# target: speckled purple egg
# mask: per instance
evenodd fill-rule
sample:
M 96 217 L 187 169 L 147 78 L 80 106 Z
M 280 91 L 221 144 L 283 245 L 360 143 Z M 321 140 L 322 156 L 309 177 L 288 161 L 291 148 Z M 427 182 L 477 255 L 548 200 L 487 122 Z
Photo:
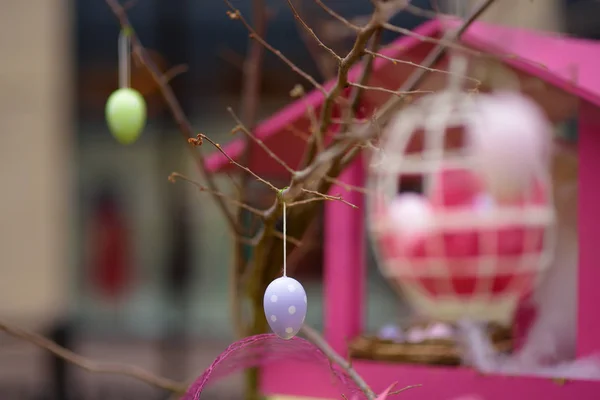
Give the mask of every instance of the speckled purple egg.
M 267 320 L 273 332 L 278 336 L 284 339 L 290 339 L 294 337 L 302 327 L 306 316 L 307 308 L 307 298 L 306 293 L 302 285 L 295 279 L 288 277 L 281 277 L 272 281 L 267 288 L 264 295 L 264 309 Z

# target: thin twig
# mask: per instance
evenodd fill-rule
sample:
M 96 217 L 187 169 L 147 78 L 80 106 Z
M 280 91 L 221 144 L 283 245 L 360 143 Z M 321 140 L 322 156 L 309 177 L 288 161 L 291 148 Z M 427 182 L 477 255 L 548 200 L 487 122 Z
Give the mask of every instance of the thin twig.
M 361 29 L 362 28 L 352 23 L 348 20 L 336 12 L 326 5 L 320 0 L 314 0 L 319 6 L 331 16 L 341 22 L 347 27 L 351 29 L 356 31 L 360 31 Z
M 225 152 L 220 144 L 215 142 L 204 134 L 200 133 L 201 134 L 196 135 L 203 140 L 205 140 L 215 147 L 216 149 L 230 161 L 230 163 L 241 169 L 254 177 L 258 181 L 264 184 L 268 187 L 275 192 L 279 192 L 279 189 L 272 184 L 261 177 L 255 173 L 249 168 L 241 164 L 236 161 Z
M 290 123 L 289 125 L 285 126 L 286 131 L 306 142 L 310 141 L 310 134 L 299 129 Z
M 198 190 L 202 192 L 206 192 L 219 197 L 224 198 L 228 202 L 235 206 L 240 207 L 256 215 L 261 218 L 264 218 L 264 212 L 261 210 L 252 207 L 238 200 L 232 198 L 226 194 L 218 191 L 213 191 L 209 188 L 204 186 L 197 182 L 182 174 L 174 172 L 169 175 L 169 181 L 173 183 L 177 180 L 182 180 L 187 182 L 195 186 Z
M 344 131 L 350 128 L 351 117 L 353 119 L 359 105 L 363 90 L 358 87 L 354 87 L 350 96 L 350 106 L 348 115 L 344 118 L 345 122 Z M 362 71 L 358 83 L 365 86 L 368 82 L 372 72 L 374 61 L 374 59 L 369 57 L 364 57 L 363 60 Z M 378 51 L 382 38 L 382 28 L 377 28 L 371 40 L 371 44 L 370 46 L 372 51 Z M 365 52 L 370 49 L 365 48 Z
M 182 64 L 183 65 L 178 65 L 173 67 L 165 72 L 162 76 L 162 82 L 167 83 L 168 83 L 176 77 L 188 71 L 189 68 L 188 65 Z
M 310 131 L 311 133 L 318 129 L 318 123 L 316 113 L 314 108 L 304 97 L 306 93 L 302 85 L 298 84 L 290 91 L 290 95 L 295 98 L 302 98 L 306 105 L 306 113 L 310 123 Z M 317 145 L 321 151 L 323 148 L 323 144 L 324 143 L 320 142 Z M 310 135 L 307 135 L 306 141 L 310 138 Z
M 424 385 L 420 384 L 415 384 L 417 385 L 411 385 L 404 387 L 404 388 L 389 392 L 388 394 L 389 396 L 396 395 L 408 390 L 422 387 Z
M 0 330 L 14 337 L 21 339 L 46 350 L 76 366 L 82 369 L 92 373 L 119 375 L 131 377 L 148 384 L 174 393 L 184 394 L 188 388 L 186 384 L 156 375 L 144 369 L 134 366 L 115 363 L 107 363 L 94 361 L 74 353 L 69 350 L 42 336 L 13 325 L 4 321 L 0 321 Z
M 312 197 L 314 198 L 310 198 L 289 203 L 290 204 L 286 203 L 286 207 L 291 208 L 295 206 L 305 205 L 306 204 L 318 201 L 322 201 L 326 200 L 325 198 L 321 197 Z
M 327 176 L 324 176 L 323 179 L 343 188 L 344 189 L 348 191 L 355 191 L 366 195 L 370 195 L 371 193 L 368 189 L 354 185 L 351 185 L 344 182 L 338 179 Z
M 370 400 L 374 400 L 376 396 L 372 389 L 369 386 L 350 364 L 350 363 L 337 353 L 323 338 L 317 331 L 316 331 L 305 323 L 301 331 L 307 338 L 311 342 L 322 351 L 329 360 L 342 368 Z
M 354 208 L 358 208 L 359 207 L 343 199 L 340 195 L 334 196 L 321 193 L 320 192 L 303 188 L 302 191 L 306 193 L 312 194 L 321 198 L 324 200 L 333 201 L 339 201 Z
M 315 33 L 312 28 L 310 28 L 306 22 L 301 18 L 293 4 L 291 0 L 287 0 L 289 6 L 291 10 L 294 17 L 306 31 L 318 44 L 321 47 L 325 50 L 335 59 L 340 63 L 343 59 L 333 50 L 322 42 L 318 36 Z
M 358 83 L 348 82 L 346 85 L 359 88 L 365 90 L 378 91 L 394 95 L 400 97 L 406 96 L 414 94 L 426 94 L 433 93 L 433 91 L 416 90 L 408 91 L 398 91 L 376 86 L 370 86 Z
M 439 39 L 434 37 L 427 36 L 416 33 L 412 30 L 396 26 L 389 23 L 385 23 L 381 25 L 384 29 L 398 33 L 418 39 L 423 42 L 430 43 L 438 45 L 444 45 L 445 47 L 457 50 L 460 50 L 467 53 L 481 53 L 452 41 L 446 38 Z
M 394 64 L 405 64 L 431 72 L 440 73 L 450 75 L 454 75 L 456 74 L 450 71 L 427 67 L 421 64 L 406 60 L 394 58 L 366 49 L 365 53 L 375 58 L 381 58 L 391 62 Z M 480 80 L 466 76 L 465 79 L 472 81 L 479 87 L 482 83 Z
M 295 246 L 302 246 L 302 241 L 296 238 L 286 235 L 286 239 L 287 241 Z M 273 232 L 272 230 L 272 235 L 280 239 L 283 239 L 283 233 L 276 230 L 274 230 Z
M 246 127 L 235 113 L 231 107 L 228 107 L 227 110 L 235 121 L 237 125 L 232 132 L 241 131 L 251 140 L 253 141 L 260 147 L 274 160 L 278 163 L 289 172 L 292 174 L 296 171 L 290 167 L 285 161 L 271 150 L 269 148 L 264 142 L 255 135 Z
M 322 80 L 327 81 L 335 77 L 336 61 L 323 51 L 321 47 L 314 41 L 310 35 L 298 21 L 296 25 L 301 38 L 314 61 L 321 75 Z M 302 15 L 302 8 L 305 3 L 305 0 L 295 0 L 295 6 L 299 15 Z
M 244 237 L 238 235 L 239 240 L 243 243 L 254 247 L 258 245 L 259 241 L 259 237 L 248 238 Z M 295 246 L 302 246 L 302 241 L 294 237 L 286 235 L 286 240 Z M 282 232 L 276 230 L 272 230 L 270 235 L 283 240 L 283 236 Z
M 359 125 L 369 123 L 372 121 L 370 119 L 362 118 L 356 118 L 356 117 L 351 119 L 351 123 Z M 339 118 L 332 118 L 332 123 L 335 124 L 343 124 L 347 123 L 347 120 Z
M 279 58 L 291 68 L 295 72 L 313 85 L 317 89 L 325 94 L 326 92 L 322 85 L 317 82 L 313 77 L 294 64 L 291 60 L 284 55 L 278 50 L 272 46 L 261 37 L 256 32 L 243 16 L 241 12 L 228 0 L 223 0 L 231 10 L 228 13 L 229 18 L 233 20 L 239 20 L 246 28 L 249 32 L 251 38 L 259 42 L 267 49 Z
M 406 11 L 416 16 L 419 16 L 427 18 L 437 18 L 440 16 L 436 12 L 420 8 L 411 4 L 410 4 L 406 7 Z

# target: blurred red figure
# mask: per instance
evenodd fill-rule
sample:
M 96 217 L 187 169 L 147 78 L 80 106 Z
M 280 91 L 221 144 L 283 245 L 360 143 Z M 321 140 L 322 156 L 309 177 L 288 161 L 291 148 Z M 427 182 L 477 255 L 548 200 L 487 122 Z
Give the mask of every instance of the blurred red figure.
M 129 264 L 129 240 L 125 221 L 113 193 L 107 191 L 101 195 L 92 216 L 90 239 L 92 269 L 91 274 L 92 283 L 95 289 L 110 300 L 116 301 L 125 293 L 130 277 Z

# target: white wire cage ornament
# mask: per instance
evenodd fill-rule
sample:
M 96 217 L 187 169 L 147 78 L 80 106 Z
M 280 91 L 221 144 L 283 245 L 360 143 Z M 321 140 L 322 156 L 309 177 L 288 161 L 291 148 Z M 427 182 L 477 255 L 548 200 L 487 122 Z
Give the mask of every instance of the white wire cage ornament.
M 369 227 L 382 273 L 408 300 L 420 315 L 438 320 L 452 322 L 465 318 L 473 320 L 510 324 L 519 301 L 531 292 L 550 263 L 554 244 L 554 211 L 548 162 L 549 154 L 550 126 L 542 112 L 529 100 L 516 93 L 480 94 L 462 92 L 454 86 L 445 91 L 424 97 L 405 108 L 387 126 L 380 142 L 380 151 L 374 155 L 370 167 Z M 410 178 L 422 180 L 422 193 L 399 193 L 401 184 Z M 420 137 L 422 146 L 414 147 Z

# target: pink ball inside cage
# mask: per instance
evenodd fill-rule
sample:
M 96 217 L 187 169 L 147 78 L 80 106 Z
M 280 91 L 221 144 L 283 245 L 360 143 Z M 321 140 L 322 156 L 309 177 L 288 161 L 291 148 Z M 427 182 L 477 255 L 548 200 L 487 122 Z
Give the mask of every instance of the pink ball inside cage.
M 509 324 L 519 302 L 532 292 L 548 265 L 553 242 L 554 211 L 549 180 L 542 169 L 517 196 L 497 198 L 487 185 L 486 176 L 479 173 L 477 166 L 468 162 L 469 150 L 464 148 L 448 157 L 441 152 L 434 168 L 422 161 L 425 170 L 420 174 L 430 182 L 422 194 L 398 193 L 398 182 L 405 176 L 420 172 L 413 166 L 404 171 L 401 157 L 391 162 L 378 164 L 374 176 L 376 193 L 371 210 L 371 231 L 379 258 L 380 269 L 389 281 L 402 292 L 420 314 L 436 319 L 451 322 L 464 318 Z M 409 139 L 400 140 L 398 135 L 411 135 L 408 131 L 430 133 L 418 121 L 411 127 L 409 118 L 403 118 L 405 126 L 388 133 L 388 140 L 383 141 L 387 153 L 405 154 Z M 461 124 L 465 132 L 471 132 L 468 125 L 478 114 L 470 114 L 463 108 L 453 113 L 454 120 L 448 125 L 455 128 Z M 458 125 L 455 118 L 462 111 L 467 116 Z M 444 128 L 439 126 L 434 135 L 445 135 Z M 405 221 L 398 219 L 399 214 L 405 216 Z

